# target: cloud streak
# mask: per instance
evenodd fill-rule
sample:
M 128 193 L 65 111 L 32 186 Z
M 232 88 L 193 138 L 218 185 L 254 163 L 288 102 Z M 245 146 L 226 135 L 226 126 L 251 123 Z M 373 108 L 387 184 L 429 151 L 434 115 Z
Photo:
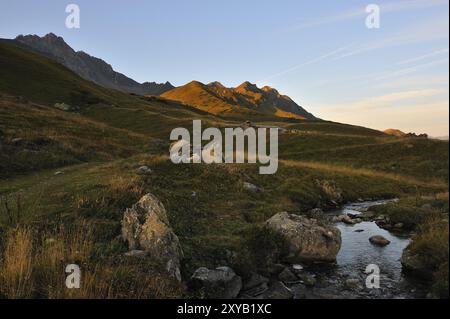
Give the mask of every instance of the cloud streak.
M 375 78 L 376 81 L 379 81 L 388 79 L 413 73 L 417 72 L 424 69 L 440 65 L 447 64 L 449 63 L 449 57 L 442 59 L 418 65 L 416 65 L 412 67 L 405 68 L 389 73 L 379 77 Z
M 418 99 L 434 97 L 446 94 L 448 95 L 448 89 L 438 88 L 440 89 L 425 89 L 401 91 L 387 94 L 380 95 L 362 99 L 345 105 L 340 105 L 322 106 L 321 109 L 329 112 L 352 111 L 366 111 L 372 109 L 378 109 L 390 107 L 412 101 L 414 105 L 418 103 Z
M 291 31 L 297 31 L 314 27 L 346 21 L 358 18 L 366 17 L 367 13 L 365 7 L 361 7 L 334 15 L 307 22 L 290 28 Z M 380 5 L 381 13 L 389 13 L 400 12 L 408 10 L 415 10 L 444 5 L 448 4 L 448 0 L 409 0 L 405 1 L 398 1 L 385 3 Z
M 269 76 L 262 80 L 257 82 L 265 82 L 272 79 L 282 76 L 297 70 L 303 67 L 317 63 L 328 59 L 348 49 L 352 45 L 348 45 L 331 51 L 324 54 L 318 57 L 299 64 L 280 72 Z
M 443 48 L 445 49 L 436 50 L 432 52 L 419 56 L 398 62 L 397 65 L 402 65 L 420 61 L 428 58 L 443 54 L 447 54 L 449 53 L 449 49 L 447 48 Z

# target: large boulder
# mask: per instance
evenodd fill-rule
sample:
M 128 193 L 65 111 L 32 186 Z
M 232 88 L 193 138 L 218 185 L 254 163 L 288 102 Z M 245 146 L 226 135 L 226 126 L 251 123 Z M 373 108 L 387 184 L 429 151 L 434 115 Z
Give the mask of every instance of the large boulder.
M 429 280 L 433 278 L 433 271 L 427 264 L 422 256 L 418 254 L 413 253 L 408 246 L 403 252 L 400 260 L 403 268 L 407 272 L 408 272 L 425 279 Z
M 341 233 L 337 228 L 324 223 L 320 223 L 316 220 L 297 215 L 282 212 L 272 217 L 266 222 L 268 227 L 283 235 L 287 242 L 289 247 L 289 252 L 286 260 L 292 263 L 311 262 L 334 262 L 341 246 Z
M 191 278 L 190 285 L 193 289 L 202 291 L 207 299 L 232 299 L 237 297 L 242 287 L 242 280 L 230 267 L 220 267 L 212 270 L 202 267 L 196 270 Z
M 179 240 L 171 228 L 169 224 L 166 211 L 162 203 L 153 194 L 147 194 L 140 199 L 132 208 L 126 209 L 122 221 L 122 237 L 128 243 L 129 250 L 133 251 L 140 250 L 145 251 L 148 257 L 165 262 L 167 272 L 181 282 L 180 265 L 180 261 L 183 255 Z

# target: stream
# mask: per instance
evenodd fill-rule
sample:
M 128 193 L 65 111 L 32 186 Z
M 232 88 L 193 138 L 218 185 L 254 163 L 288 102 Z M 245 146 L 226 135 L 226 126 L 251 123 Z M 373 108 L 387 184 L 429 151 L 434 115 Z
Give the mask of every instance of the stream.
M 419 282 L 403 275 L 400 260 L 403 251 L 410 242 L 409 234 L 391 233 L 377 226 L 375 222 L 364 222 L 353 225 L 349 225 L 339 222 L 334 225 L 341 231 L 342 241 L 341 249 L 338 254 L 336 264 L 332 266 L 315 265 L 306 269 L 316 280 L 315 286 L 311 288 L 301 284 L 296 284 L 291 287 L 296 298 L 326 299 L 343 298 L 373 298 L 406 299 L 425 298 L 424 286 Z M 346 205 L 340 209 L 329 213 L 332 216 L 351 214 L 357 215 L 365 211 L 371 206 L 386 204 L 394 200 L 382 200 L 377 201 L 354 203 Z M 368 275 L 365 272 L 367 266 L 373 264 L 378 265 L 380 272 L 380 289 L 370 289 L 366 287 L 366 279 Z M 392 242 L 386 247 L 373 246 L 369 241 L 369 237 L 379 234 Z

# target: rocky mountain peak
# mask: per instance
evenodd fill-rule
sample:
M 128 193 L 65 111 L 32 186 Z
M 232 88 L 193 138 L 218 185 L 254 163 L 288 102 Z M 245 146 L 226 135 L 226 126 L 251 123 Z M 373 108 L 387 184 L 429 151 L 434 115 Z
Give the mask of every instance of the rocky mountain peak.
M 244 82 L 235 89 L 240 91 L 244 90 L 245 91 L 250 91 L 255 93 L 259 93 L 261 91 L 257 86 L 256 84 L 253 84 L 248 81 L 246 81 Z
M 83 78 L 105 87 L 141 95 L 158 95 L 174 88 L 170 83 L 159 84 L 152 82 L 148 82 L 141 84 L 114 70 L 112 66 L 101 59 L 92 56 L 85 52 L 81 51 L 76 52 L 65 42 L 63 38 L 53 33 L 49 33 L 42 37 L 35 35 L 20 35 L 14 40 L 29 49 L 37 53 L 42 54 L 54 60 L 68 68 Z

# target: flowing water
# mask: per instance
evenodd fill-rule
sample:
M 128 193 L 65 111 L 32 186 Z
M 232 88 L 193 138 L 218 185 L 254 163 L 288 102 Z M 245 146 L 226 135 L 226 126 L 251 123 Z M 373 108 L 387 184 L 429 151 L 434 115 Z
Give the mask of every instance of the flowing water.
M 336 266 L 313 266 L 308 269 L 317 279 L 317 283 L 314 288 L 308 288 L 302 285 L 296 285 L 292 287 L 298 298 L 424 298 L 424 292 L 422 284 L 404 276 L 400 260 L 403 251 L 410 242 L 409 234 L 394 234 L 378 227 L 375 222 L 364 222 L 354 225 L 347 225 L 343 223 L 336 223 L 335 226 L 341 231 L 342 245 L 337 258 Z M 329 214 L 335 215 L 352 214 L 357 215 L 375 205 L 384 205 L 392 200 L 384 200 L 382 201 L 364 202 L 350 204 Z M 367 289 L 366 284 L 367 273 L 365 273 L 367 265 L 376 265 L 380 271 L 380 289 Z M 380 247 L 373 245 L 369 242 L 369 238 L 375 235 L 380 235 L 392 242 L 388 246 Z

